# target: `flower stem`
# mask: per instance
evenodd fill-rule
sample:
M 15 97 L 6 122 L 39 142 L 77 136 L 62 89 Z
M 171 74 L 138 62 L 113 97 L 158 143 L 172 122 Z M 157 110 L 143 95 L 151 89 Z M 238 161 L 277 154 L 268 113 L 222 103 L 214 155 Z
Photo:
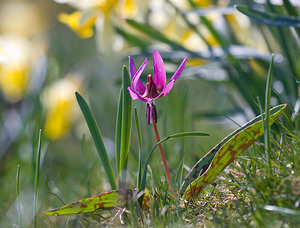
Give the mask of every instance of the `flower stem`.
M 163 149 L 161 144 L 158 145 L 159 149 L 163 164 L 166 176 L 170 191 L 171 191 L 172 195 L 174 194 L 169 172 L 167 162 L 164 155 Z M 152 122 L 154 130 L 156 137 L 157 142 L 161 141 L 160 140 L 160 139 L 156 123 L 154 119 L 153 118 Z

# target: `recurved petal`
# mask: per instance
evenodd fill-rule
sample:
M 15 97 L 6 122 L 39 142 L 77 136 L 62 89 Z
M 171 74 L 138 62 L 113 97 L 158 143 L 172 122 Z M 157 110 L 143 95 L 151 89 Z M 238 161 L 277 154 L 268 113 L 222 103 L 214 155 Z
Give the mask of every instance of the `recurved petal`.
M 132 86 L 133 90 L 134 90 L 140 94 L 143 94 L 146 88 L 145 87 L 141 81 L 140 82 L 140 77 L 144 70 L 147 64 L 147 58 L 146 58 L 142 65 L 140 67 L 136 72 L 133 77 L 132 82 Z
M 132 80 L 134 76 L 137 70 L 136 71 L 136 67 L 133 60 L 130 56 L 128 56 L 129 60 L 129 72 Z
M 154 68 L 153 77 L 153 81 L 156 86 L 157 90 L 160 92 L 163 90 L 166 84 L 166 73 L 163 60 L 162 59 L 160 55 L 157 50 L 154 50 L 153 57 L 153 64 Z
M 128 87 L 128 89 L 129 93 L 133 100 L 134 100 L 138 99 L 142 101 L 147 102 L 149 101 L 149 99 L 144 98 L 139 94 L 132 89 L 133 88 Z
M 172 80 L 176 81 L 178 79 L 182 72 L 184 68 L 187 58 L 188 57 L 185 57 L 181 64 L 176 71 L 170 80 L 171 83 Z

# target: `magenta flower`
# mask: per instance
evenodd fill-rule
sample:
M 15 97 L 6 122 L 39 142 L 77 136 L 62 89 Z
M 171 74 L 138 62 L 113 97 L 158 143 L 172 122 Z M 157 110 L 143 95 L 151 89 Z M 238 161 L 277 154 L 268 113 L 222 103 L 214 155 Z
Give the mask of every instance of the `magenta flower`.
M 187 57 L 185 57 L 181 64 L 172 77 L 166 86 L 166 73 L 163 61 L 158 51 L 154 50 L 153 57 L 153 63 L 154 69 L 153 78 L 151 74 L 148 75 L 147 82 L 146 86 L 144 86 L 140 79 L 141 75 L 143 72 L 147 64 L 147 57 L 144 62 L 136 71 L 136 67 L 131 57 L 129 55 L 129 70 L 132 81 L 132 88 L 128 87 L 128 90 L 133 100 L 138 99 L 142 101 L 147 102 L 146 107 L 146 114 L 148 121 L 148 125 L 153 121 L 151 120 L 157 121 L 157 117 L 156 110 L 154 102 L 157 98 L 162 97 L 168 94 L 172 88 L 175 82 L 179 77 L 183 70 Z

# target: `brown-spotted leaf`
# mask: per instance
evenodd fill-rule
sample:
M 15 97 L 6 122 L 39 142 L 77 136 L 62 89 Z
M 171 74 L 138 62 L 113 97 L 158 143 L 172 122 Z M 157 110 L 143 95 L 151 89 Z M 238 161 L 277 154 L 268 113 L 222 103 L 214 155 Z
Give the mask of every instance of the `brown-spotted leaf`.
M 115 190 L 111 191 L 99 194 L 92 197 L 80 200 L 74 202 L 55 209 L 49 210 L 43 213 L 47 215 L 63 215 L 76 214 L 92 212 L 99 210 L 105 209 L 109 209 L 114 207 L 121 206 L 125 205 L 126 201 L 126 199 L 132 195 L 132 192 L 128 190 L 127 191 L 121 190 Z
M 128 189 L 126 190 L 115 190 L 99 194 L 92 197 L 76 201 L 58 208 L 53 209 L 43 212 L 46 215 L 62 215 L 77 214 L 88 213 L 101 210 L 114 208 L 115 207 L 121 207 L 126 205 L 128 199 L 132 198 L 133 191 Z M 144 210 L 149 209 L 152 198 L 151 194 L 145 193 L 141 207 Z
M 225 141 L 223 140 L 220 148 L 215 154 L 208 168 L 196 179 L 189 184 L 184 193 L 183 198 L 194 198 L 198 197 L 207 184 L 208 184 L 224 169 L 243 151 L 247 149 L 250 146 L 258 139 L 262 136 L 263 132 L 263 128 L 262 119 L 261 115 L 260 115 L 232 133 L 229 138 L 227 136 Z M 277 118 L 282 114 L 286 107 L 285 103 L 284 105 L 279 105 L 275 107 L 270 110 L 270 125 L 274 123 Z

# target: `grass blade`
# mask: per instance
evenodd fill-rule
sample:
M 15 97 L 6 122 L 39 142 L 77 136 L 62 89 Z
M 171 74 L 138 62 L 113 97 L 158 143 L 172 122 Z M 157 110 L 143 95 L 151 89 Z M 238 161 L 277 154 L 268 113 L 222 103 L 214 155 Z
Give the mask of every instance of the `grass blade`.
M 269 169 L 271 166 L 270 162 L 271 148 L 270 129 L 270 104 L 272 84 L 272 74 L 273 70 L 274 54 L 272 54 L 271 60 L 268 72 L 266 85 L 265 98 L 265 112 L 264 131 L 265 153 L 266 152 Z
M 96 147 L 99 156 L 102 162 L 105 172 L 107 176 L 112 189 L 116 189 L 117 187 L 116 183 L 111 164 L 108 157 L 102 138 L 101 133 L 97 125 L 92 113 L 89 108 L 88 105 L 82 96 L 77 92 L 75 92 L 76 97 L 79 105 L 87 123 L 90 132 Z
M 141 159 L 142 161 L 141 152 L 141 132 L 139 120 L 136 107 L 134 107 L 134 112 L 135 122 L 138 138 L 138 147 L 139 155 L 138 162 L 138 166 L 137 183 L 137 187 L 139 191 L 141 184 Z
M 183 177 L 183 173 L 184 159 L 182 158 L 180 162 L 179 168 L 178 169 L 176 173 L 177 174 L 176 177 L 177 185 L 176 185 L 178 190 L 180 190 L 180 188 L 182 181 Z
M 130 144 L 131 131 L 132 113 L 132 99 L 127 89 L 131 84 L 131 79 L 127 69 L 124 65 L 123 69 L 122 80 L 122 95 L 123 99 L 122 106 L 122 127 L 121 134 L 120 155 L 120 171 L 122 176 L 120 180 L 122 184 L 124 184 L 126 180 L 126 176 L 127 160 Z
M 287 16 L 282 16 L 277 14 L 271 13 L 267 13 L 260 11 L 254 9 L 246 6 L 242 6 L 236 5 L 235 8 L 242 13 L 246 15 L 255 20 L 268 25 L 281 26 L 287 26 L 300 27 L 300 19 L 299 17 Z
M 34 227 L 36 227 L 37 223 L 36 211 L 36 207 L 38 196 L 39 179 L 40 171 L 40 164 L 41 146 L 41 128 L 39 131 L 38 145 L 37 149 L 37 153 L 35 167 L 35 180 L 34 191 L 33 208 L 34 223 Z
M 22 227 L 21 216 L 21 206 L 20 189 L 20 176 L 21 168 L 20 170 L 20 165 L 19 163 L 17 167 L 16 182 L 16 190 L 17 202 L 18 218 L 19 222 L 19 226 Z

